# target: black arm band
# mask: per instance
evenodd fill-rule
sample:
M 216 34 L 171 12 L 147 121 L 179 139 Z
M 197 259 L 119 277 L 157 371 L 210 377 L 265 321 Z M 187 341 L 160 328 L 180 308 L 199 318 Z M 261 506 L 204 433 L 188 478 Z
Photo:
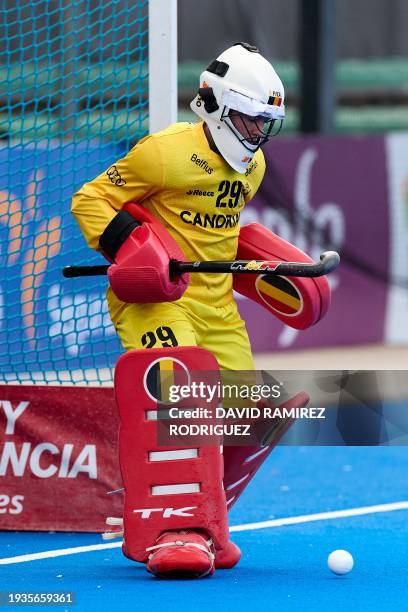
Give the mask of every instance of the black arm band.
M 134 229 L 140 225 L 130 213 L 126 211 L 119 211 L 118 213 L 106 227 L 99 240 L 99 245 L 101 249 L 110 259 L 114 260 L 116 253 Z

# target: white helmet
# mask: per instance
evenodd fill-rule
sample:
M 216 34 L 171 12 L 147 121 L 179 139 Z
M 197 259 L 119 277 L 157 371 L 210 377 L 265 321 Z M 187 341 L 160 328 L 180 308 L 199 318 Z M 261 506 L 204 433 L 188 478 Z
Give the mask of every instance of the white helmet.
M 237 43 L 221 54 L 200 76 L 200 87 L 197 95 L 191 103 L 192 110 L 205 121 L 217 148 L 228 164 L 238 172 L 244 173 L 255 153 L 270 137 L 276 123 L 279 132 L 285 115 L 284 104 L 284 89 L 281 81 L 271 64 L 260 54 L 257 48 L 246 43 Z M 260 136 L 253 137 L 247 128 L 248 134 L 247 138 L 234 126 L 230 116 L 231 110 L 242 114 L 243 127 L 245 127 L 245 116 L 262 117 L 262 123 L 259 129 Z

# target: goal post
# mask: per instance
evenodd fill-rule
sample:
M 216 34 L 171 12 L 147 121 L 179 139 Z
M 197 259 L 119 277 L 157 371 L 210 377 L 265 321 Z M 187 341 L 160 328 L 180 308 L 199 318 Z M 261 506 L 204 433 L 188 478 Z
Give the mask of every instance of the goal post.
M 149 0 L 149 128 L 150 132 L 158 131 L 177 121 L 177 35 L 177 0 L 168 0 L 164 2 L 160 0 Z

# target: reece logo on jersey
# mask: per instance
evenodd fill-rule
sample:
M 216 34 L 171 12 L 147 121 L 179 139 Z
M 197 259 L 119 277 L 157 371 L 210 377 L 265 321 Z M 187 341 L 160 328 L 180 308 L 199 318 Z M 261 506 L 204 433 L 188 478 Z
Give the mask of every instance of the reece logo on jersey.
M 204 191 L 197 189 L 191 189 L 186 192 L 186 195 L 193 196 L 199 196 L 212 197 L 215 195 L 214 191 Z

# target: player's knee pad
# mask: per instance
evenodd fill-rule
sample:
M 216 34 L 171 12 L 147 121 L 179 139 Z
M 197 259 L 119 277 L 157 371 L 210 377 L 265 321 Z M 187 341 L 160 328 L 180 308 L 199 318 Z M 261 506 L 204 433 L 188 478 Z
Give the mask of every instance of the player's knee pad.
M 195 347 L 179 347 L 130 351 L 119 358 L 115 372 L 115 393 L 120 415 L 119 449 L 121 470 L 125 491 L 124 514 L 124 536 L 128 555 L 135 560 L 145 562 L 148 556 L 146 549 L 154 545 L 162 532 L 189 529 L 203 530 L 211 537 L 217 550 L 224 550 L 228 541 L 227 508 L 222 482 L 223 474 L 223 460 L 219 445 L 200 447 L 193 443 L 183 447 L 158 444 L 158 409 L 165 412 L 170 406 L 162 404 L 172 384 L 191 384 L 195 372 L 218 371 L 218 365 L 214 356 L 204 349 Z
M 234 505 L 260 467 L 295 421 L 294 417 L 275 418 L 272 423 L 269 419 L 265 420 L 260 419 L 257 429 L 257 436 L 260 444 L 244 446 L 225 446 L 223 451 L 224 457 L 224 487 L 226 495 L 228 511 Z M 289 410 L 307 406 L 310 399 L 307 393 L 300 392 L 284 402 L 284 407 Z M 267 402 L 261 401 L 258 406 L 263 408 L 267 406 Z
M 236 274 L 233 283 L 234 290 L 260 304 L 286 324 L 297 329 L 305 329 L 318 322 L 325 314 L 330 304 L 330 287 L 326 277 L 308 278 L 276 276 L 266 274 L 262 275 Z M 280 261 L 291 261 L 311 263 L 312 259 L 299 249 L 256 222 L 241 228 L 238 247 L 237 259 L 250 260 L 256 259 Z
M 172 301 L 178 300 L 183 294 L 189 283 L 189 277 L 187 273 L 170 279 L 169 264 L 172 259 L 185 260 L 184 254 L 173 238 L 160 222 L 149 211 L 138 204 L 127 203 L 106 228 L 100 239 L 100 246 L 105 255 L 114 263 L 108 268 L 108 276 L 111 287 L 116 296 L 121 300 L 128 303 L 150 303 Z

